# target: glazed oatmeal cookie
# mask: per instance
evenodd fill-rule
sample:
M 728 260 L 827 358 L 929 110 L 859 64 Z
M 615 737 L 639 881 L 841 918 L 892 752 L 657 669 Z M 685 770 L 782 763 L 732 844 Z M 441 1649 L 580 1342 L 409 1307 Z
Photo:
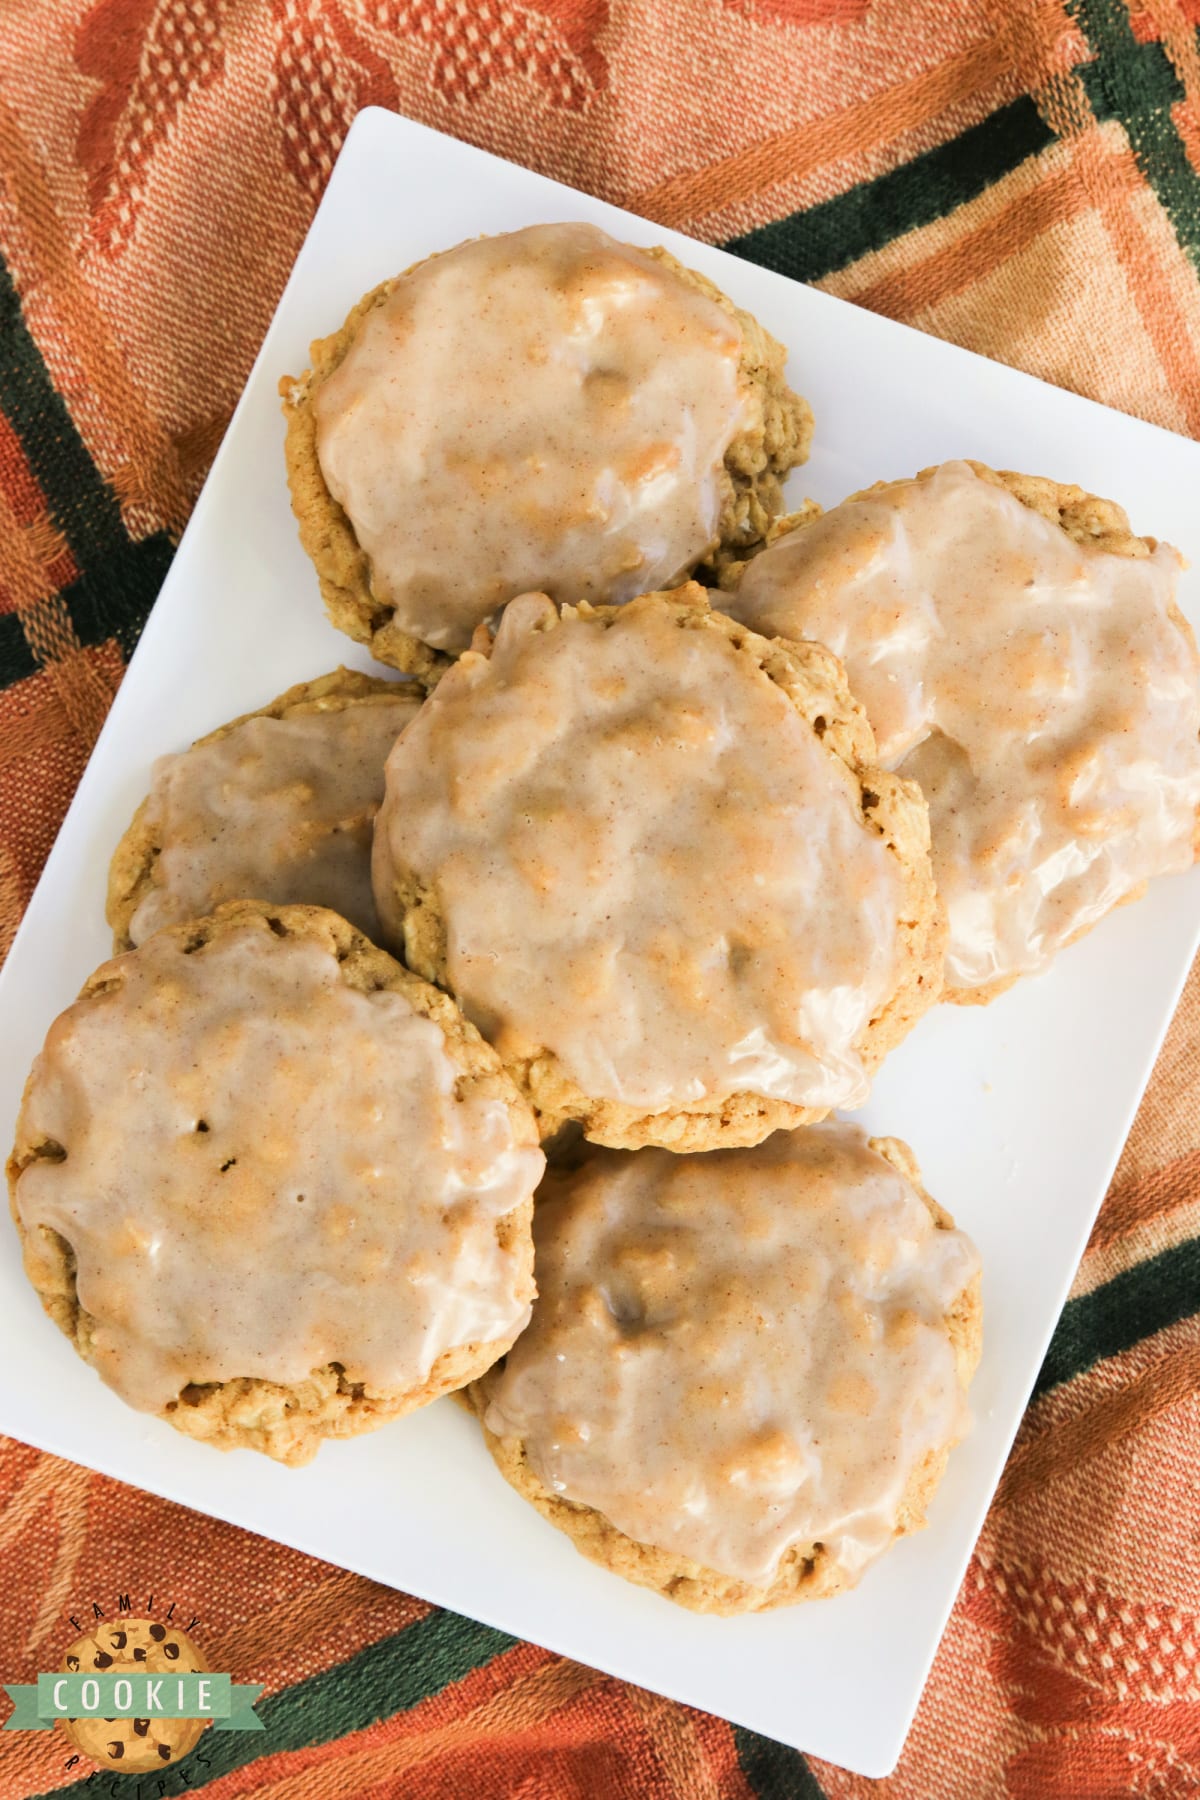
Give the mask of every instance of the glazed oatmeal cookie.
M 784 381 L 785 351 L 751 316 L 665 251 L 622 246 L 591 225 L 551 224 L 471 241 L 427 259 L 363 297 L 337 333 L 312 345 L 310 370 L 280 382 L 287 424 L 286 457 L 293 507 L 331 619 L 378 658 L 430 684 L 467 644 L 476 625 L 517 594 L 538 587 L 561 601 L 619 602 L 681 578 L 721 547 L 741 550 L 758 541 L 782 505 L 781 478 L 807 455 L 812 413 Z
M 590 1139 L 622 1148 L 655 1142 L 683 1152 L 749 1142 L 865 1099 L 870 1073 L 938 994 L 945 932 L 929 869 L 926 808 L 916 786 L 876 768 L 872 735 L 835 658 L 819 646 L 769 642 L 711 609 L 703 589 L 691 584 L 611 608 L 556 608 L 545 595 L 522 596 L 443 680 L 391 754 L 372 856 L 377 908 L 388 939 L 417 971 L 453 992 L 534 1106 L 547 1139 L 575 1120 Z
M 106 912 L 117 952 L 135 947 L 155 930 L 206 915 L 225 902 L 242 898 L 328 906 L 375 940 L 379 934 L 370 889 L 370 846 L 375 812 L 383 795 L 383 764 L 395 738 L 418 709 L 424 692 L 415 685 L 341 669 L 295 686 L 259 710 L 241 716 L 202 737 L 183 753 L 158 759 L 151 788 L 118 845 L 110 865 Z
M 248 1446 L 289 1464 L 308 1461 L 324 1438 L 365 1432 L 462 1385 L 488 1367 L 525 1325 L 532 1296 L 531 1195 L 544 1166 L 532 1117 L 491 1051 L 448 999 L 325 909 L 233 902 L 205 919 L 164 931 L 98 969 L 52 1027 L 27 1083 L 7 1175 L 27 1273 L 49 1316 L 126 1402 L 222 1449 Z
M 982 1327 L 978 1259 L 973 1247 L 925 1190 L 908 1146 L 833 1122 L 772 1137 L 758 1147 L 682 1159 L 660 1150 L 594 1152 L 573 1172 L 550 1171 L 539 1193 L 535 1219 L 537 1299 L 531 1324 L 505 1359 L 468 1391 L 504 1478 L 590 1559 L 695 1611 L 731 1614 L 826 1596 L 850 1585 L 897 1538 L 920 1527 L 951 1450 L 967 1426 L 965 1393 L 979 1359 Z
M 1140 896 L 1150 878 L 1188 867 L 1195 857 L 1200 803 L 1200 667 L 1193 635 L 1174 598 L 1182 560 L 1171 546 L 1133 534 L 1123 508 L 1074 485 L 958 461 L 864 490 L 822 515 L 815 506 L 780 523 L 763 553 L 721 572 L 733 595 L 722 604 L 753 629 L 789 639 L 817 638 L 843 659 L 851 688 L 872 718 L 883 764 L 918 781 L 929 800 L 935 875 L 950 916 L 945 999 L 988 1002 L 1025 974 L 1036 973 L 1117 905 Z

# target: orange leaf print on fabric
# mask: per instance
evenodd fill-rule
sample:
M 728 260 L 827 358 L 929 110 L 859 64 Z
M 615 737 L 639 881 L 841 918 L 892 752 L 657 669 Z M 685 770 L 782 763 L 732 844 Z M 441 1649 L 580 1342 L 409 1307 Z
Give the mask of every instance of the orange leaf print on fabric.
M 1140 1707 L 1146 1730 L 1123 1729 L 1123 1719 L 1106 1715 L 1092 1729 L 1067 1733 L 1059 1732 L 1011 1757 L 1006 1765 L 1004 1793 L 1008 1800 L 1117 1800 L 1186 1800 L 1200 1789 L 1200 1766 L 1181 1756 L 1179 1732 L 1188 1732 L 1188 1720 L 1181 1710 L 1169 1709 L 1156 1720 L 1152 1706 Z M 1194 1722 L 1195 1707 L 1188 1709 Z
M 473 101 L 500 80 L 521 73 L 541 87 L 551 105 L 577 111 L 584 109 L 594 94 L 608 85 L 608 68 L 595 42 L 608 21 L 608 0 L 546 0 L 536 9 L 509 0 L 371 0 L 365 10 L 372 23 L 393 34 L 423 37 L 433 48 L 432 85 L 438 93 L 456 101 Z
M 727 8 L 764 23 L 804 26 L 824 24 L 848 24 L 865 19 L 870 9 L 871 0 L 723 0 Z
M 157 148 L 169 137 L 189 97 L 212 85 L 225 68 L 222 33 L 227 0 L 101 0 L 85 16 L 76 30 L 74 50 L 77 67 L 103 84 L 82 115 L 77 142 L 78 158 L 87 175 L 93 233 L 99 246 L 109 254 L 118 252 L 134 231 L 145 190 L 147 174 Z
M 1135 3 L 1129 6 L 1130 24 L 1136 38 L 1143 43 L 1158 41 L 1163 37 L 1163 7 L 1140 6 Z M 1179 27 L 1183 29 L 1200 27 L 1200 0 L 1168 0 Z
M 1170 1800 L 1197 1792 L 1195 1760 L 1200 1748 L 1200 1714 L 1194 1699 L 1200 1680 L 1200 1621 L 1168 1604 L 1154 1605 L 1124 1599 L 1093 1578 L 1068 1583 L 1033 1565 L 1007 1567 L 975 1558 L 964 1587 L 968 1615 L 990 1633 L 989 1664 L 1010 1716 L 1037 1731 L 1039 1739 L 1011 1755 L 1005 1764 L 1003 1793 L 1007 1800 L 1115 1800 L 1115 1795 Z
M 271 0 L 274 52 L 270 91 L 282 130 L 285 162 L 296 180 L 314 199 L 319 199 L 353 118 L 361 108 L 374 104 L 397 107 L 395 83 L 388 64 L 352 26 L 343 7 L 330 0 Z

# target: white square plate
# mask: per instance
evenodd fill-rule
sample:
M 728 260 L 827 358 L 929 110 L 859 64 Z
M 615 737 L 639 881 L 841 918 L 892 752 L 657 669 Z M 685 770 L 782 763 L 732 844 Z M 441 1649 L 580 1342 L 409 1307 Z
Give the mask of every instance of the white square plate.
M 360 1440 L 327 1445 L 311 1468 L 290 1472 L 246 1451 L 223 1457 L 126 1408 L 80 1361 L 46 1318 L 22 1275 L 11 1225 L 0 1261 L 0 1429 L 26 1441 L 441 1604 L 870 1776 L 893 1768 L 1010 1443 L 1193 954 L 1200 924 L 1200 874 L 1168 879 L 989 1009 L 936 1009 L 885 1066 L 862 1121 L 914 1145 L 930 1188 L 980 1244 L 985 1272 L 986 1348 L 973 1393 L 975 1431 L 953 1456 L 926 1532 L 901 1543 L 850 1593 L 829 1601 L 733 1621 L 696 1617 L 589 1564 L 504 1484 L 466 1413 L 448 1400 Z M 111 948 L 102 915 L 108 857 L 146 788 L 152 759 L 342 660 L 369 666 L 327 622 L 288 507 L 276 381 L 307 366 L 309 340 L 333 330 L 365 289 L 429 253 L 470 236 L 548 220 L 586 218 L 635 243 L 663 243 L 716 281 L 791 348 L 790 380 L 815 406 L 815 453 L 790 486 L 829 505 L 866 483 L 960 455 L 1078 482 L 1126 504 L 1136 528 L 1173 540 L 1199 564 L 1183 581 L 1181 604 L 1200 623 L 1200 447 L 681 237 L 379 109 L 357 118 L 229 430 L 0 980 L 0 1133 L 8 1144 L 23 1081 L 48 1025 Z

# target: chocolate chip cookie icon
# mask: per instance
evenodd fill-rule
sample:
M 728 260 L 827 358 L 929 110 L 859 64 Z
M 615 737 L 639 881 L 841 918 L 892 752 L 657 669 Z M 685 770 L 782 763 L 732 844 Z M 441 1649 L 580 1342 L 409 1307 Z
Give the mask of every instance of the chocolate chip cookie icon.
M 103 1623 L 70 1646 L 61 1664 L 66 1673 L 159 1674 L 209 1671 L 209 1666 L 195 1642 L 182 1631 L 150 1618 Z M 71 1743 L 101 1767 L 129 1774 L 142 1774 L 177 1762 L 195 1748 L 209 1720 L 204 1719 L 79 1717 L 57 1721 Z

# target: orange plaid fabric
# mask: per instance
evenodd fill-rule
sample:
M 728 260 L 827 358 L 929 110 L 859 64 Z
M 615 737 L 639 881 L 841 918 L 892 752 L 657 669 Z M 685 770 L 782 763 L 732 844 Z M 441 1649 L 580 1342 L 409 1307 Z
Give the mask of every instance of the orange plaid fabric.
M 6 947 L 150 606 L 350 121 L 365 104 L 382 104 L 836 293 L 1183 433 L 1200 436 L 1200 0 L 419 0 L 4 0 L 0 23 L 0 947 Z M 1193 978 L 1125 1152 L 894 1777 L 873 1784 L 410 1599 L 10 1442 L 0 1444 L 0 1661 L 6 1681 L 29 1681 L 59 1655 L 77 1617 L 132 1587 L 186 1610 L 216 1666 L 264 1683 L 264 1735 L 218 1734 L 152 1791 L 296 1800 L 396 1796 L 416 1800 L 770 1800 L 885 1795 L 891 1800 L 1103 1800 L 1200 1795 L 1200 1503 L 1196 1478 L 1200 1372 L 1200 982 Z M 54 1733 L 0 1733 L 0 1799 L 97 1791 Z

